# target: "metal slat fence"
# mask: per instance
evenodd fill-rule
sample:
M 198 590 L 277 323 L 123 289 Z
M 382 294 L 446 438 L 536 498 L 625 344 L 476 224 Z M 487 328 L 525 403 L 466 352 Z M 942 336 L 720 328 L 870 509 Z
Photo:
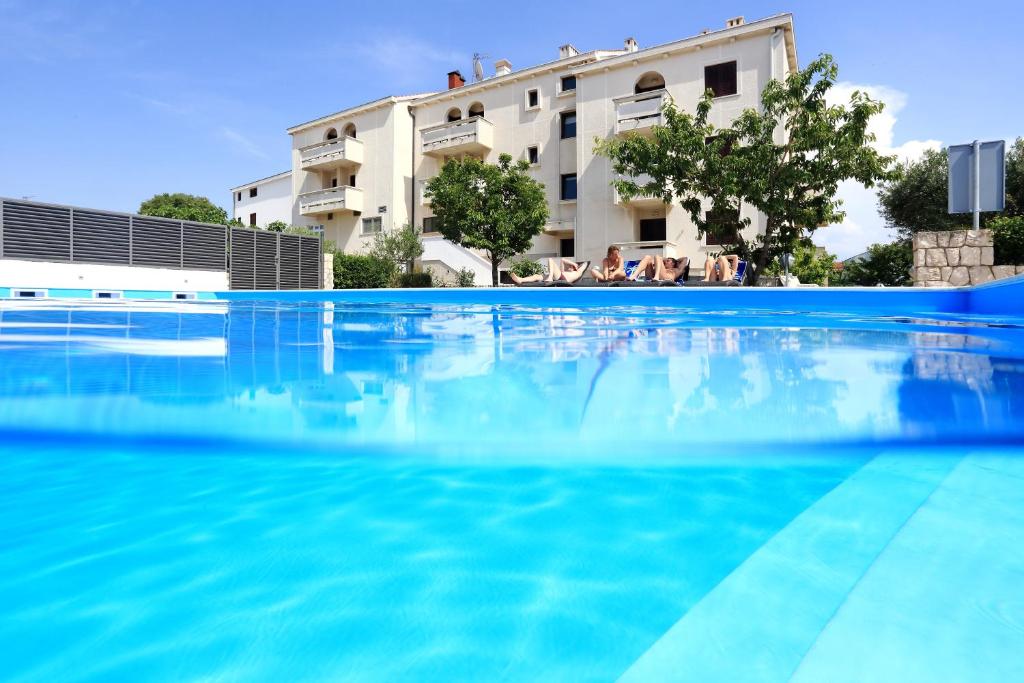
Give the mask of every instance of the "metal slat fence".
M 293 235 L 242 228 L 232 228 L 230 232 L 231 246 L 230 284 L 232 289 L 270 290 L 275 289 L 320 289 L 322 276 L 321 238 L 298 235 Z

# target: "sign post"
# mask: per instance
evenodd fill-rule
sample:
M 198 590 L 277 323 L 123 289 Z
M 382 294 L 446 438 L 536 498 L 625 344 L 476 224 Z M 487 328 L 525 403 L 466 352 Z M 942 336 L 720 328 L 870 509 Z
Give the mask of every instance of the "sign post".
M 984 142 L 976 140 L 969 144 L 955 145 L 948 147 L 949 174 L 948 187 L 948 213 L 971 213 L 973 229 L 980 228 L 980 212 L 996 212 L 1004 210 L 1005 198 L 1005 142 L 1001 140 Z

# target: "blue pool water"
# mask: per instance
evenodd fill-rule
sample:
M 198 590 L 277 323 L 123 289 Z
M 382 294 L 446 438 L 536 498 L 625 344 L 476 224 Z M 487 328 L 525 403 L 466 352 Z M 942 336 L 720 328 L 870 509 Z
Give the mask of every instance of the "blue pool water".
M 564 293 L 536 292 L 515 298 L 333 295 L 178 302 L 0 301 L 0 679 L 13 681 L 102 680 L 693 680 L 907 681 L 1024 679 L 1024 330 L 1018 316 L 959 309 L 947 299 L 878 299 L 878 306 L 752 305 L 746 300 L 633 292 L 604 302 Z

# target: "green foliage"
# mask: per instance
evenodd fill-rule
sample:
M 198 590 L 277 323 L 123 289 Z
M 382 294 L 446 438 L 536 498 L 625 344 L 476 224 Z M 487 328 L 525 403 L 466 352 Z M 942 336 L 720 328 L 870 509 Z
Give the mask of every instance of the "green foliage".
M 284 232 L 292 226 L 284 221 L 273 221 L 264 228 L 269 231 L 278 232 Z
M 370 254 L 380 259 L 392 262 L 397 266 L 405 266 L 407 272 L 411 273 L 413 264 L 416 259 L 422 256 L 424 250 L 419 229 L 407 223 L 398 230 L 376 233 L 371 243 L 366 245 Z
M 888 227 L 895 230 L 901 239 L 909 239 L 915 232 L 949 230 L 964 226 L 965 220 L 969 223 L 970 217 L 948 213 L 948 153 L 944 150 L 926 150 L 920 160 L 903 163 L 897 168 L 898 177 L 882 185 L 878 193 L 880 212 Z
M 789 272 L 797 277 L 801 283 L 810 284 L 826 285 L 835 275 L 835 256 L 826 252 L 821 252 L 808 240 L 802 240 L 797 243 L 792 252 L 793 257 Z M 766 274 L 773 275 L 784 275 L 785 271 L 777 258 L 766 269 Z
M 498 164 L 489 164 L 470 158 L 463 161 L 450 161 L 443 166 L 440 173 L 428 182 L 425 193 L 432 207 L 440 233 L 448 240 L 466 247 L 485 250 L 492 265 L 492 285 L 498 285 L 498 267 L 501 262 L 527 250 L 535 236 L 541 233 L 549 214 L 543 186 L 528 174 L 529 164 L 523 159 L 513 165 L 511 155 L 501 153 Z
M 904 240 L 886 244 L 873 244 L 868 249 L 868 256 L 864 260 L 845 263 L 844 268 L 836 277 L 832 283 L 840 285 L 875 286 L 879 284 L 889 286 L 905 286 L 911 284 L 911 277 L 910 273 L 913 262 L 912 247 L 909 241 Z
M 396 267 L 394 263 L 368 255 L 358 255 L 335 252 L 334 257 L 334 280 L 336 289 L 366 289 L 385 288 L 391 286 L 396 276 Z
M 510 265 L 509 270 L 518 277 L 526 277 L 537 274 L 541 274 L 543 270 L 542 266 L 537 262 L 526 257 L 526 255 L 513 260 Z
M 1001 216 L 991 220 L 988 226 L 993 232 L 995 265 L 1024 265 L 1024 216 Z
M 456 287 L 471 287 L 475 286 L 475 274 L 470 268 L 461 268 L 456 273 Z
M 875 139 L 867 130 L 869 120 L 884 107 L 857 90 L 846 105 L 829 105 L 825 98 L 837 79 L 838 69 L 829 55 L 822 55 L 803 70 L 790 74 L 785 81 L 771 80 L 762 92 L 760 109 L 746 109 L 726 128 L 717 128 L 708 121 L 714 100 L 709 90 L 691 116 L 669 101 L 663 108 L 665 125 L 654 128 L 651 138 L 635 135 L 597 142 L 596 152 L 611 158 L 615 173 L 630 178 L 648 173 L 653 180 L 641 186 L 627 180 L 614 183 L 620 195 L 627 198 L 641 194 L 660 196 L 666 202 L 677 201 L 686 209 L 701 235 L 732 230 L 724 221 L 708 221 L 704 211 L 704 198 L 711 198 L 710 216 L 737 215 L 742 204 L 754 207 L 766 216 L 765 235 L 751 242 L 739 235 L 735 251 L 750 254 L 754 263 L 753 282 L 772 258 L 791 249 L 804 233 L 822 225 L 839 222 L 845 217 L 837 196 L 839 183 L 853 179 L 866 186 L 892 179 L 894 158 L 880 155 L 870 144 Z M 749 219 L 742 219 L 741 226 L 749 225 Z
M 1024 216 L 1024 138 L 1018 137 L 1007 152 L 1006 159 L 1006 208 L 1005 213 L 1009 215 Z
M 169 194 L 165 193 L 156 195 L 150 199 L 143 202 L 139 209 L 139 213 L 143 215 L 217 224 L 228 224 L 226 211 L 206 198 L 181 193 Z
M 283 234 L 304 236 L 307 237 L 323 237 L 310 228 L 303 226 L 296 226 L 292 225 L 286 227 L 282 230 Z M 322 253 L 327 254 L 333 254 L 337 252 L 337 247 L 335 242 L 331 240 L 322 239 Z
M 403 273 L 399 274 L 397 281 L 399 287 L 406 288 L 429 288 L 434 286 L 432 273 L 428 271 L 419 272 Z

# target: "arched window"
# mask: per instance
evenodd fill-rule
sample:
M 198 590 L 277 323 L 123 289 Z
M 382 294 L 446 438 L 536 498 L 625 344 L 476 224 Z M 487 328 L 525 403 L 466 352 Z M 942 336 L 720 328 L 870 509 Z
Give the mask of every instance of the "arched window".
M 344 126 L 343 131 L 344 136 L 347 137 L 356 138 L 356 127 L 354 123 L 349 123 Z
M 332 128 L 328 129 L 325 136 L 325 139 L 328 140 L 336 139 L 338 136 L 336 129 L 332 127 Z
M 450 122 L 461 120 L 461 111 L 458 107 L 454 107 L 448 110 L 446 120 Z
M 484 108 L 483 104 L 478 102 L 473 102 L 469 107 L 467 111 L 467 117 L 484 117 Z
M 665 88 L 665 81 L 661 74 L 652 71 L 643 74 L 636 82 L 634 90 L 635 94 L 637 94 Z

